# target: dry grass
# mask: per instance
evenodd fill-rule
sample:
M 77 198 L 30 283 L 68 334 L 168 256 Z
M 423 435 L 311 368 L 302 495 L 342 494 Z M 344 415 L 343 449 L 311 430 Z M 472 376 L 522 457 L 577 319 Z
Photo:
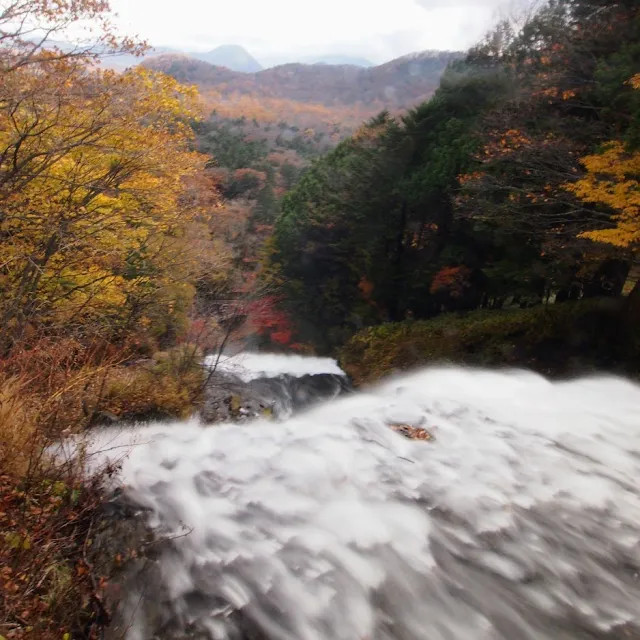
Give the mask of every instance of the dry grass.
M 27 479 L 47 471 L 50 463 L 43 453 L 50 444 L 70 433 L 83 430 L 90 419 L 91 407 L 97 404 L 106 374 L 114 365 L 115 358 L 100 352 L 99 346 L 87 347 L 72 340 L 43 340 L 27 348 L 15 349 L 10 356 L 0 361 L 0 468 L 3 474 Z
M 6 475 L 16 476 L 25 474 L 29 466 L 29 461 L 35 438 L 35 423 L 27 405 L 27 395 L 24 383 L 14 377 L 10 377 L 0 382 L 0 467 Z
M 87 561 L 94 520 L 100 512 L 101 496 L 97 478 L 85 478 L 81 471 L 82 461 L 55 461 L 46 454 L 49 446 L 67 436 L 84 430 L 90 425 L 97 411 L 107 410 L 122 416 L 147 415 L 185 416 L 190 412 L 204 380 L 200 350 L 188 344 L 155 355 L 147 365 L 123 366 L 130 353 L 111 349 L 108 345 L 86 345 L 69 340 L 44 340 L 13 350 L 9 357 L 0 360 L 0 637 L 7 639 L 59 640 L 66 638 L 90 640 L 98 637 L 109 616 L 102 600 L 107 579 Z
M 111 351 L 103 345 L 85 346 L 73 340 L 44 340 L 16 349 L 0 361 L 0 635 L 7 639 L 60 640 L 64 638 L 95 638 L 107 620 L 100 601 L 100 592 L 104 581 L 89 568 L 85 560 L 92 520 L 99 513 L 102 498 L 97 484 L 99 478 L 86 478 L 81 471 L 81 461 L 56 461 L 47 455 L 48 447 L 67 435 L 84 430 L 90 422 L 94 408 L 99 406 L 109 372 L 117 368 L 124 354 Z

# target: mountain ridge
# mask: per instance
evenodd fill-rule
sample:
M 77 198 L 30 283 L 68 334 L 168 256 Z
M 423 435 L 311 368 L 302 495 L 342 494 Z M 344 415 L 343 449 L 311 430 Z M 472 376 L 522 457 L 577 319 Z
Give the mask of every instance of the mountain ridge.
M 235 71 L 227 67 L 218 66 L 183 55 L 168 53 L 145 59 L 142 63 L 144 67 L 167 73 L 183 83 L 195 84 L 202 88 L 216 90 L 226 95 L 233 94 L 282 99 L 333 106 L 371 105 L 376 108 L 406 108 L 430 97 L 438 86 L 441 76 L 450 63 L 462 57 L 463 53 L 452 51 L 425 51 L 401 57 L 377 66 L 367 68 L 349 65 L 289 63 L 250 73 Z
M 357 56 L 353 56 L 341 54 L 325 54 L 327 55 L 306 56 L 299 59 L 298 62 L 303 64 L 318 65 L 331 65 L 338 66 L 347 65 L 368 68 L 376 66 L 374 63 L 367 59 Z M 280 65 L 272 65 L 276 67 Z

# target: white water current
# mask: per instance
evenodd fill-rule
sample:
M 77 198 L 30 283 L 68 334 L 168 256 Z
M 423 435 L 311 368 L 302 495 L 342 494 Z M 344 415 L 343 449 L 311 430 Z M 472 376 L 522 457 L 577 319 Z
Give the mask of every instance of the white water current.
M 236 375 L 245 382 L 260 378 L 276 377 L 283 374 L 299 377 L 306 375 L 327 374 L 342 375 L 343 373 L 336 361 L 330 358 L 306 357 L 299 355 L 273 354 L 265 354 L 254 352 L 242 352 L 236 355 L 214 355 L 206 357 L 205 364 L 209 367 L 215 367 L 217 371 Z
M 640 609 L 640 387 L 621 379 L 604 377 L 554 383 L 528 372 L 439 368 L 414 373 L 321 406 L 280 423 L 257 421 L 247 425 L 202 426 L 196 421 L 99 432 L 91 447 L 99 459 L 125 457 L 120 475 L 127 496 L 143 508 L 156 535 L 172 539 L 159 550 L 157 580 L 130 597 L 138 603 L 143 592 L 158 605 L 151 622 L 143 607 L 131 607 L 127 640 L 158 638 L 268 638 L 274 640 L 543 640 L 577 638 L 637 638 Z M 430 441 L 410 441 L 389 428 L 392 423 L 424 428 L 433 436 Z

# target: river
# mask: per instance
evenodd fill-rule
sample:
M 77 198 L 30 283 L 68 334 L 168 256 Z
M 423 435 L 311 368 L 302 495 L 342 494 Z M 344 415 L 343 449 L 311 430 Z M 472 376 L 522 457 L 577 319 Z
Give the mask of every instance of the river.
M 272 640 L 540 640 L 578 638 L 638 638 L 640 611 L 640 387 L 612 376 L 554 383 L 528 372 L 438 368 L 414 372 L 275 421 L 260 418 L 245 424 L 201 425 L 197 418 L 184 422 L 94 431 L 93 460 L 122 459 L 122 494 L 139 506 L 158 537 L 166 540 L 156 551 L 154 579 L 131 589 L 124 607 L 127 640 L 159 638 L 268 638 Z M 284 375 L 339 374 L 332 361 L 282 359 L 276 368 L 258 355 L 244 360 L 245 378 Z M 429 440 L 409 440 L 393 430 L 392 425 L 425 429 Z

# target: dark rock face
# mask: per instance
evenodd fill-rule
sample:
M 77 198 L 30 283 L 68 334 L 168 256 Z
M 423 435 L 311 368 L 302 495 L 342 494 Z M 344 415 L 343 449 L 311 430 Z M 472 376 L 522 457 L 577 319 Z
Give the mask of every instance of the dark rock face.
M 136 504 L 125 497 L 119 489 L 110 496 L 94 519 L 92 540 L 89 553 L 89 559 L 96 571 L 108 578 L 107 587 L 101 604 L 109 619 L 109 625 L 103 637 L 108 640 L 125 637 L 133 619 L 133 614 L 129 602 L 123 595 L 131 593 L 141 585 L 158 583 L 160 569 L 151 552 L 154 548 L 154 535 L 146 524 L 147 514 Z M 155 619 L 150 609 L 150 600 L 144 599 L 143 614 L 150 620 Z
M 271 417 L 282 419 L 309 408 L 318 403 L 335 398 L 352 391 L 351 383 L 347 377 L 333 374 L 309 374 L 298 377 L 286 374 L 268 378 L 259 378 L 246 382 L 229 374 L 216 374 L 211 379 L 205 393 L 205 398 L 200 413 L 202 420 L 207 423 L 234 421 L 242 422 L 258 417 Z

